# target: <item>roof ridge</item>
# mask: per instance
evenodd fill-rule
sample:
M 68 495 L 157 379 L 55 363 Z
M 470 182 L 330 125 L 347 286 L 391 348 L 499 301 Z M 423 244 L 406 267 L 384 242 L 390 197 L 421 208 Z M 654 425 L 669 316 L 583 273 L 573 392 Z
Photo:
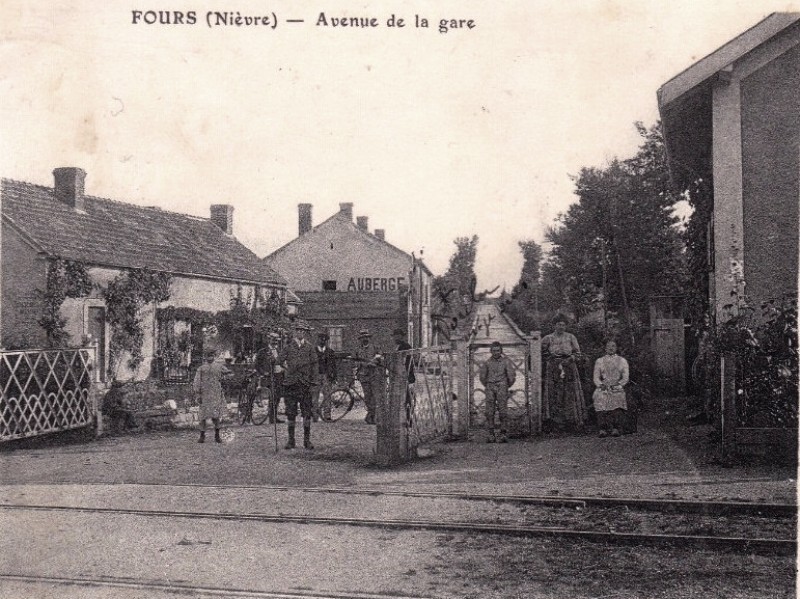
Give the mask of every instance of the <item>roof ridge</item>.
M 143 210 L 150 210 L 157 211 L 162 214 L 167 213 L 182 216 L 196 220 L 211 222 L 210 218 L 190 214 L 156 206 L 145 206 L 127 201 L 89 194 L 84 194 L 84 198 L 98 201 L 124 205 Z M 55 191 L 54 187 L 17 179 L 3 177 L 2 182 L 9 182 L 37 188 L 46 191 Z
M 336 218 L 340 218 L 344 222 L 349 223 L 350 226 L 368 238 L 379 242 L 400 253 L 412 260 L 420 260 L 416 256 L 369 232 L 362 229 L 351 219 L 341 217 L 341 209 L 304 233 L 295 237 L 286 243 L 264 257 L 263 260 L 274 256 L 278 253 L 282 251 L 302 237 L 311 233 Z M 427 266 L 423 264 L 426 269 L 430 271 Z

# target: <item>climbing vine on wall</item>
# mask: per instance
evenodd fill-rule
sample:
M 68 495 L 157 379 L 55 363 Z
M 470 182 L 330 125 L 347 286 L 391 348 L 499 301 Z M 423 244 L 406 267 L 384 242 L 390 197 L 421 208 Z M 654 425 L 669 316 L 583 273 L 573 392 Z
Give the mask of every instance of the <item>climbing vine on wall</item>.
M 142 350 L 144 337 L 141 315 L 142 308 L 148 304 L 167 301 L 170 296 L 169 290 L 172 278 L 168 273 L 156 272 L 143 269 L 132 269 L 116 276 L 103 290 L 103 297 L 106 303 L 107 319 L 111 331 L 109 347 L 109 372 L 115 375 L 123 355 L 128 354 L 127 366 L 133 370 L 140 366 L 144 358 Z
M 41 318 L 37 322 L 45 331 L 47 342 L 50 347 L 63 347 L 69 342 L 69 335 L 65 329 L 66 321 L 60 314 L 61 307 L 67 298 L 85 297 L 91 292 L 92 284 L 85 266 L 79 262 L 56 258 L 49 261 L 47 270 L 46 291 L 37 291 L 43 301 Z

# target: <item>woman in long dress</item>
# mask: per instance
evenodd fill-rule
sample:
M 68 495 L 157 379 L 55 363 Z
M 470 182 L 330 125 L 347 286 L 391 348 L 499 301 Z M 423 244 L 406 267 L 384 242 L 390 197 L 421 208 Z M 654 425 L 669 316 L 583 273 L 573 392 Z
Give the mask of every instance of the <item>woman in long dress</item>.
M 545 377 L 543 409 L 543 419 L 546 427 L 558 429 L 571 428 L 582 429 L 586 421 L 587 413 L 580 377 L 576 362 L 582 355 L 577 339 L 573 334 L 566 331 L 567 319 L 562 314 L 555 318 L 555 331 L 542 339 L 542 351 L 545 358 Z
M 629 366 L 627 360 L 617 354 L 617 344 L 613 341 L 608 341 L 605 349 L 606 353 L 595 362 L 593 380 L 596 387 L 593 396 L 593 401 L 601 437 L 606 437 L 610 430 L 611 436 L 619 436 L 627 406 L 626 396 L 624 388 L 629 380 Z

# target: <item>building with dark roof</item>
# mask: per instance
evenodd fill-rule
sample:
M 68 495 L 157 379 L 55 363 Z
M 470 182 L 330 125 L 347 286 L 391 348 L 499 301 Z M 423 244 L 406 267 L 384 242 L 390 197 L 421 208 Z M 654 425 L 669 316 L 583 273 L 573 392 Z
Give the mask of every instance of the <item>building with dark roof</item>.
M 0 241 L 0 318 L 3 347 L 41 347 L 45 341 L 44 331 L 38 323 L 43 309 L 42 291 L 46 290 L 48 263 L 55 258 L 81 263 L 87 270 L 95 287 L 106 283 L 122 272 L 140 268 L 172 274 L 169 306 L 206 312 L 229 310 L 232 296 L 240 292 L 244 295 L 258 293 L 287 299 L 286 281 L 233 236 L 233 207 L 229 205 L 211 205 L 210 218 L 202 218 L 85 195 L 85 174 L 81 168 L 55 168 L 54 188 L 6 179 L 2 179 L 2 227 Z M 101 367 L 107 359 L 109 342 L 104 302 L 96 287 L 87 297 L 66 300 L 60 309 L 73 345 L 90 336 L 102 346 Z M 154 306 L 143 309 L 145 360 L 140 369 L 120 378 L 146 378 L 160 334 Z
M 785 293 L 796 294 L 798 287 L 798 207 L 800 203 L 800 13 L 774 13 L 665 83 L 657 92 L 672 177 L 681 190 L 699 186 L 712 203 L 691 218 L 705 219 L 710 316 L 718 321 L 726 320 L 726 306 L 732 303 L 746 281 L 746 293 L 754 306 Z
M 304 203 L 298 205 L 298 237 L 264 258 L 266 264 L 284 277 L 302 301 L 299 312 L 319 329 L 327 330 L 331 337 L 331 347 L 342 350 L 353 349 L 359 331 L 363 328 L 369 329 L 381 347 L 390 347 L 391 331 L 399 325 L 408 329 L 408 339 L 415 346 L 430 346 L 432 336 L 430 295 L 433 275 L 421 259 L 398 248 L 386 240 L 385 229 L 369 230 L 368 216 L 359 216 L 353 221 L 353 203 L 341 203 L 339 211 L 318 225 L 313 225 L 311 204 Z

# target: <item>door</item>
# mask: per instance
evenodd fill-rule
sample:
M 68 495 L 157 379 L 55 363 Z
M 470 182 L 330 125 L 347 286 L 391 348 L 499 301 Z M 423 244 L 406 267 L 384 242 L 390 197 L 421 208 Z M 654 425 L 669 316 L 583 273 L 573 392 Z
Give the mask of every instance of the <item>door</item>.
M 100 380 L 105 382 L 107 374 L 106 371 L 106 312 L 104 307 L 89 307 L 88 314 L 88 332 L 98 345 L 97 365 L 100 375 Z

